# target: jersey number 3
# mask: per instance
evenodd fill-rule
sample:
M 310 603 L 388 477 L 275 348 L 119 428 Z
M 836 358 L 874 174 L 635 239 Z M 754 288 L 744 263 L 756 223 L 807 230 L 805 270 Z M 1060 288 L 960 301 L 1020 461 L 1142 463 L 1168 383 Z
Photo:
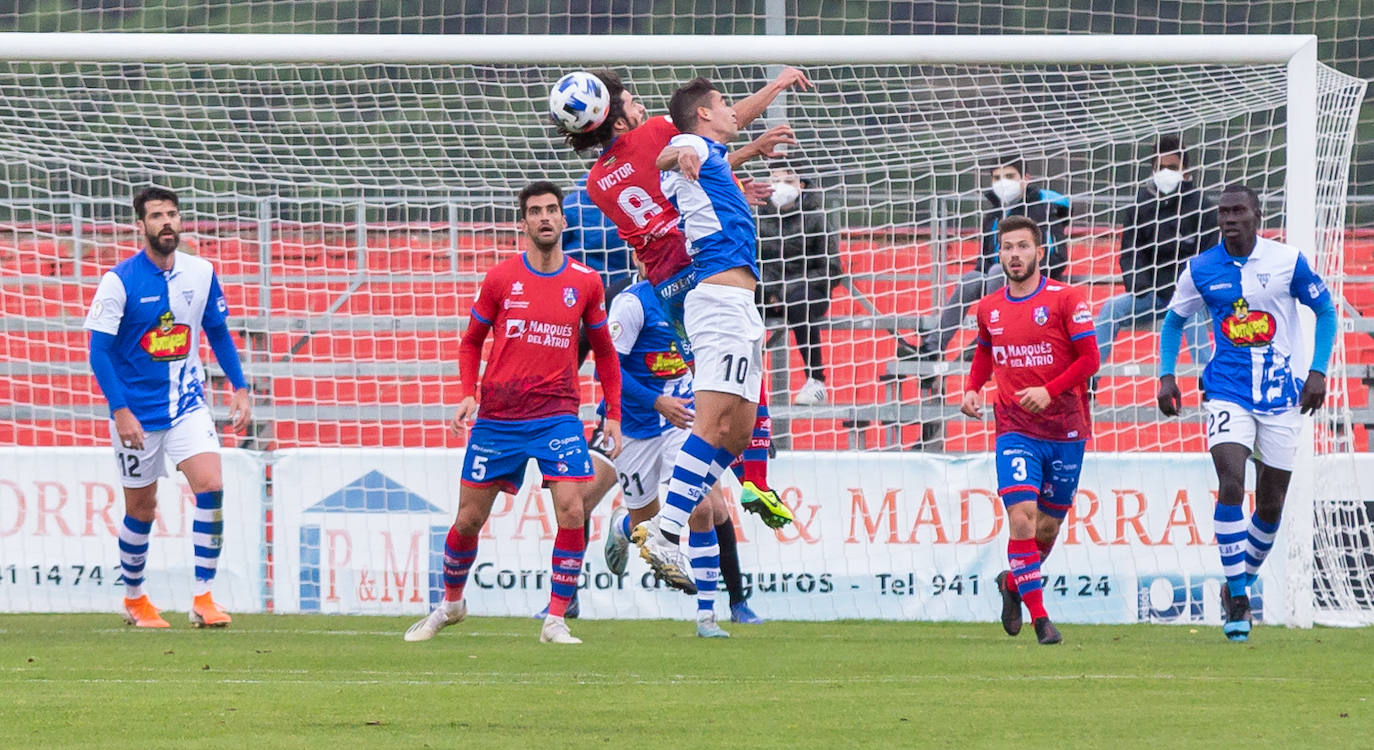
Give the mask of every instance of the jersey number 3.
M 619 206 L 634 222 L 637 228 L 646 227 L 651 217 L 659 213 L 663 210 L 644 189 L 633 185 L 624 188 L 618 195 L 617 202 Z

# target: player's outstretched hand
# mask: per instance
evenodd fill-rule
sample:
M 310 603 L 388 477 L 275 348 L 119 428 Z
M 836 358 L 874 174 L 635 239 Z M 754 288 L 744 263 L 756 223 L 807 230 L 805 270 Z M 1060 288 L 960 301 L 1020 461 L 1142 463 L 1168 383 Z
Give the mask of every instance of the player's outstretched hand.
M 655 400 L 654 408 L 675 427 L 682 429 L 691 429 L 695 413 L 688 407 L 692 399 L 674 397 L 669 395 L 661 395 Z
M 1022 389 L 1014 393 L 1020 405 L 1032 414 L 1040 414 L 1048 408 L 1053 400 L 1045 387 L 1036 386 Z
M 772 159 L 781 157 L 785 154 L 777 150 L 779 145 L 797 145 L 794 130 L 789 125 L 780 124 L 769 129 L 753 141 L 751 145 L 755 148 L 758 154 L 765 158 Z
M 803 90 L 805 90 L 813 88 L 813 84 L 802 70 L 787 65 L 774 80 L 774 85 L 780 89 L 787 89 L 795 86 Z
M 759 181 L 749 177 L 740 177 L 739 182 L 747 202 L 750 206 L 761 206 L 766 204 L 773 191 L 772 185 L 766 182 Z
M 1157 396 L 1157 406 L 1165 416 L 1178 416 L 1181 408 L 1181 393 L 1177 385 L 1175 375 L 1165 375 L 1160 377 L 1159 389 Z
M 1310 370 L 1300 396 L 1300 407 L 1301 413 L 1307 415 L 1314 414 L 1323 406 L 1326 395 L 1326 374 Z
M 620 420 L 606 418 L 602 429 L 603 439 L 603 446 L 607 451 L 610 458 L 614 459 L 618 457 L 623 447 Z
M 230 407 L 230 426 L 232 431 L 236 433 L 242 432 L 248 425 L 251 419 L 251 392 L 245 388 L 235 390 L 231 398 Z
M 477 404 L 476 399 L 470 396 L 465 398 L 457 408 L 450 424 L 450 432 L 456 436 L 461 436 L 472 423 L 477 413 Z
M 120 408 L 113 413 L 116 431 L 121 444 L 124 448 L 128 448 L 140 451 L 144 449 L 144 434 L 141 424 L 129 408 Z
M 966 391 L 963 395 L 960 410 L 963 414 L 972 418 L 979 419 L 983 418 L 981 394 L 977 391 Z

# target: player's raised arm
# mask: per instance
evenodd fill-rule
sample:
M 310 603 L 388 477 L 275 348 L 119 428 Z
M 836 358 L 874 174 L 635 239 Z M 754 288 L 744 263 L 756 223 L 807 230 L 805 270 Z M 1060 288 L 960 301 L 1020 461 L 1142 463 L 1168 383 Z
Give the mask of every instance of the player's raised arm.
M 794 86 L 804 90 L 812 88 L 812 83 L 802 70 L 789 66 L 784 68 L 774 80 L 753 94 L 735 103 L 733 107 L 740 127 L 745 127 L 764 113 L 769 105 L 783 92 Z
M 797 141 L 793 129 L 788 125 L 782 124 L 773 127 L 751 142 L 733 151 L 728 155 L 727 159 L 732 169 L 736 168 L 753 159 L 761 157 L 769 159 L 780 158 L 784 154 L 776 149 L 781 145 L 796 145 Z

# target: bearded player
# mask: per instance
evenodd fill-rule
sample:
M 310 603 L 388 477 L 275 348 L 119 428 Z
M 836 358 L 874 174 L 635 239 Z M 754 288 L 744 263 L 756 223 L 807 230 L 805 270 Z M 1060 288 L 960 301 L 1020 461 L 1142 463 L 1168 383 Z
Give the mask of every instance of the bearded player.
M 622 239 L 636 251 L 667 315 L 676 328 L 683 353 L 691 354 L 683 323 L 684 298 L 696 281 L 677 207 L 663 194 L 656 158 L 679 131 L 666 116 L 647 117 L 646 110 L 611 70 L 594 71 L 606 87 L 611 101 L 605 120 L 587 132 L 565 134 L 569 144 L 578 151 L 600 148 L 602 152 L 588 174 L 587 191 L 594 204 L 615 223 Z M 741 502 L 745 508 L 759 515 L 767 525 L 776 529 L 792 521 L 792 513 L 767 483 L 767 462 L 771 428 L 762 384 L 753 438 L 735 468 L 743 487 Z M 762 89 L 732 106 L 741 129 L 760 116 L 779 94 L 795 85 L 807 89 L 811 84 L 802 71 L 788 67 Z M 790 127 L 775 126 L 758 139 L 727 155 L 732 168 L 758 156 L 775 157 L 780 144 L 795 144 Z M 767 197 L 745 182 L 750 200 Z
M 995 452 L 999 494 L 1008 512 L 1010 535 L 1007 550 L 1010 569 L 996 576 L 1003 602 L 1002 625 L 1010 636 L 1021 632 L 1021 604 L 1028 610 L 1040 645 L 1058 644 L 1063 639 L 1045 611 L 1040 566 L 1052 549 L 1062 523 L 1075 498 L 1091 424 L 1087 383 L 1101 364 L 1090 309 L 1081 289 L 1044 278 L 1040 270 L 1044 254 L 1040 229 L 1032 219 L 1016 216 L 1003 219 L 998 228 L 1000 262 L 1008 282 L 1004 288 L 982 298 L 977 306 L 977 345 L 960 410 L 972 418 L 982 418 L 982 388 L 992 375 L 997 383 Z
M 536 459 L 552 495 L 558 527 L 553 548 L 550 603 L 540 634 L 541 643 L 574 644 L 582 642 L 570 634 L 564 615 L 577 586 L 585 550 L 583 497 L 594 472 L 578 414 L 580 395 L 577 367 L 578 327 L 586 325 L 607 407 L 604 429 L 613 458 L 620 448 L 620 375 L 618 355 L 607 331 L 601 278 L 593 269 L 568 259 L 561 250 L 563 196 L 554 184 L 536 181 L 519 194 L 520 223 L 532 249 L 496 265 L 485 275 L 460 347 L 459 360 L 463 397 L 449 427 L 455 435 L 471 425 L 463 466 L 458 514 L 446 540 L 443 566 L 444 602 L 406 631 L 405 641 L 423 641 L 466 617 L 465 586 L 476 555 L 479 534 L 500 491 L 517 492 L 529 458 Z M 482 347 L 487 334 L 494 331 L 495 342 L 478 390 Z
M 198 354 L 202 329 L 234 392 L 231 405 L 232 428 L 237 432 L 247 426 L 252 402 L 227 322 L 228 307 L 212 265 L 203 259 L 177 250 L 182 226 L 177 194 L 154 186 L 138 192 L 133 201 L 138 228 L 145 238 L 144 251 L 117 264 L 102 277 L 84 326 L 90 333 L 90 364 L 111 411 L 111 430 L 127 510 L 118 534 L 126 622 L 141 628 L 170 627 L 142 589 L 149 539 L 156 512 L 158 479 L 166 474 L 167 459 L 184 475 L 196 500 L 192 526 L 196 585 L 189 618 L 198 627 L 225 627 L 232 619 L 214 602 L 210 592 L 221 550 L 223 486 L 220 445 L 205 399 L 204 369 Z

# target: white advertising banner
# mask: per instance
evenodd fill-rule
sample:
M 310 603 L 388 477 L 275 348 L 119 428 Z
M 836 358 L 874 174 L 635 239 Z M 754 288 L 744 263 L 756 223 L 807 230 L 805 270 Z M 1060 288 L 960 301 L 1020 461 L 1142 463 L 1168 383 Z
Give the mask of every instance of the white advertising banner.
M 798 518 L 796 524 L 774 532 L 733 503 L 740 556 L 752 607 L 766 618 L 818 620 L 860 618 L 994 621 L 1001 609 L 993 578 L 1006 567 L 1006 519 L 997 495 L 991 455 L 960 457 L 905 453 L 783 453 L 770 464 L 771 481 Z M 275 609 L 284 612 L 422 614 L 442 596 L 441 564 L 444 539 L 457 507 L 461 450 L 282 450 L 273 472 Z M 1220 565 L 1212 528 L 1215 476 L 1206 454 L 1131 455 L 1089 454 L 1074 509 L 1065 523 L 1056 548 L 1044 566 L 1047 608 L 1063 622 L 1219 622 Z M 551 544 L 556 530 L 551 502 L 531 470 L 518 494 L 498 496 L 466 592 L 472 614 L 530 616 L 548 603 Z M 635 554 L 625 576 L 608 573 L 601 549 L 615 492 L 594 513 L 580 596 L 583 617 L 690 617 L 694 599 L 659 588 Z M 1264 570 L 1253 605 L 1260 619 L 1282 618 L 1283 534 Z
M 53 612 L 120 611 L 123 594 L 116 537 L 125 512 L 116 459 L 109 448 L 0 448 L 0 612 Z M 251 452 L 225 449 L 222 453 L 224 485 L 224 542 L 213 592 L 217 601 L 231 613 L 261 611 L 264 603 L 263 540 L 263 467 Z M 157 517 L 152 531 L 145 573 L 145 591 L 159 608 L 177 611 L 189 610 L 194 586 L 191 528 L 194 497 L 180 472 L 159 480 Z

